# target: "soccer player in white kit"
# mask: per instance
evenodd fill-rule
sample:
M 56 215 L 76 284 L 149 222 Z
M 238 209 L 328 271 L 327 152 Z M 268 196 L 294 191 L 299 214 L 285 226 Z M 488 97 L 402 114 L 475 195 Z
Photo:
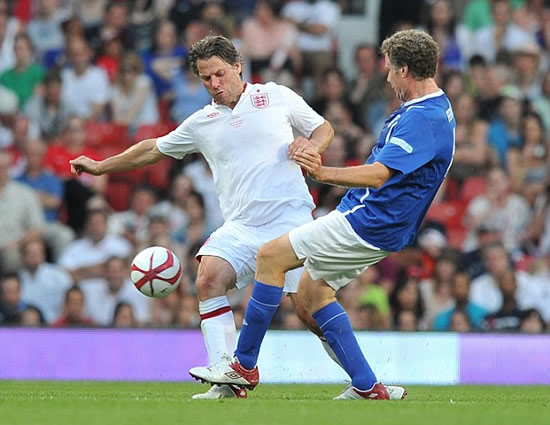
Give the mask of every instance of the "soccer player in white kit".
M 275 83 L 259 84 L 245 83 L 241 77 L 241 57 L 229 40 L 220 36 L 209 36 L 194 44 L 189 53 L 190 65 L 212 97 L 212 102 L 185 120 L 176 130 L 160 138 L 143 140 L 122 153 L 98 162 L 82 155 L 70 162 L 75 175 L 84 172 L 97 175 L 134 169 L 155 163 L 168 156 L 181 160 L 188 153 L 201 152 L 211 168 L 225 223 L 213 233 L 197 254 L 200 262 L 196 284 L 199 298 L 202 331 L 211 363 L 215 363 L 235 349 L 236 332 L 234 318 L 226 294 L 232 287 L 243 288 L 253 282 L 257 251 L 265 243 L 280 236 L 298 226 L 311 221 L 314 205 L 300 168 L 290 157 L 295 151 L 313 148 L 318 152 L 323 152 L 333 138 L 333 128 L 299 96 L 291 90 Z M 206 394 L 197 394 L 194 398 L 246 397 L 246 390 L 239 386 L 213 386 Z M 301 270 L 294 270 L 287 274 L 284 289 L 294 301 Z M 316 325 L 300 306 L 296 306 L 300 320 Z M 294 137 L 293 130 L 307 137 Z

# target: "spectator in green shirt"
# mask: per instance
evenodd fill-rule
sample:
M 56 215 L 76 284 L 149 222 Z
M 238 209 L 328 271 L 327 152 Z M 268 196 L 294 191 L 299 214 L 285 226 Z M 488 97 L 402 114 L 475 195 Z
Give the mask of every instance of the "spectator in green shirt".
M 467 28 L 473 31 L 489 26 L 493 23 L 491 12 L 491 0 L 470 0 L 465 8 L 463 21 Z M 510 4 L 513 9 L 523 6 L 526 0 L 510 0 Z
M 15 67 L 8 70 L 0 75 L 0 84 L 12 90 L 17 95 L 19 103 L 20 110 L 25 103 L 33 94 L 35 90 L 39 87 L 42 80 L 44 78 L 45 72 L 43 68 L 33 62 L 33 47 L 30 39 L 27 34 L 22 33 L 16 36 L 14 43 L 14 49 L 16 60 Z

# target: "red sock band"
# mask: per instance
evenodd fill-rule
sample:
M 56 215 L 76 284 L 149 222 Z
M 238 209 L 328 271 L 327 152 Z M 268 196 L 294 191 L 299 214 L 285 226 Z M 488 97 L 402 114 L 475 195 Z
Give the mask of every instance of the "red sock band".
M 232 310 L 230 306 L 225 306 L 219 309 L 206 313 L 200 315 L 201 320 L 205 320 L 211 318 L 216 317 L 231 311 Z

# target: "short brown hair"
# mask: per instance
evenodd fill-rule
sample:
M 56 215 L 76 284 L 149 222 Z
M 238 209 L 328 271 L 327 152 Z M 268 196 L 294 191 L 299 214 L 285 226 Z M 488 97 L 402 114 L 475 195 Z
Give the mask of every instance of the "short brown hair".
M 242 63 L 242 58 L 231 41 L 225 37 L 217 35 L 219 36 L 208 36 L 194 43 L 189 52 L 188 59 L 191 70 L 198 76 L 198 69 L 197 64 L 198 60 L 206 60 L 215 56 L 227 63 L 231 65 L 235 65 L 238 63 Z
M 399 67 L 403 66 L 407 66 L 412 75 L 415 79 L 420 80 L 434 77 L 436 72 L 439 55 L 439 48 L 436 42 L 428 33 L 418 30 L 404 30 L 396 33 L 384 40 L 381 47 L 381 52 L 389 57 L 391 65 Z

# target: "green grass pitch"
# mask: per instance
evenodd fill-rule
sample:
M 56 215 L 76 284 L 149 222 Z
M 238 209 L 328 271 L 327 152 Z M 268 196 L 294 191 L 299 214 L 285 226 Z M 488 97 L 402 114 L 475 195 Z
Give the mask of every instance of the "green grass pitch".
M 206 390 L 208 386 L 194 383 L 70 382 L 32 382 L 0 381 L 0 424 L 13 425 L 63 425 L 113 424 L 152 425 L 257 425 L 267 424 L 290 425 L 342 424 L 411 425 L 444 425 L 461 424 L 484 425 L 550 425 L 550 387 L 513 387 L 479 386 L 438 387 L 408 386 L 409 397 L 402 401 L 385 402 L 369 401 L 331 401 L 332 397 L 340 392 L 345 385 L 261 385 L 249 394 L 249 400 L 216 400 L 195 401 L 189 399 L 192 394 Z

